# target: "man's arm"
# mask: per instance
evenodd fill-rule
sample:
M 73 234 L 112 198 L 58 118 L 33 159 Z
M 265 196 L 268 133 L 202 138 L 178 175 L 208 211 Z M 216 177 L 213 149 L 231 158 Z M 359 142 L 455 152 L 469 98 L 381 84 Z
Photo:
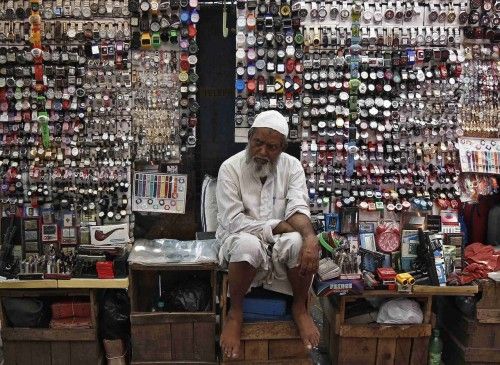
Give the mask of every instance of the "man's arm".
M 268 242 L 273 240 L 273 234 L 272 230 L 280 223 L 280 219 L 261 220 L 256 219 L 245 214 L 245 210 L 240 195 L 237 183 L 224 166 L 219 171 L 216 193 L 218 210 L 218 224 L 224 228 L 228 232 L 232 233 L 246 232 L 254 235 Z
M 318 239 L 315 232 L 309 217 L 308 216 L 298 212 L 289 217 L 286 222 L 296 231 L 300 233 L 303 238 L 303 244 L 299 259 L 299 265 L 301 269 L 301 274 L 316 273 L 319 266 L 319 255 L 320 247 L 318 243 Z

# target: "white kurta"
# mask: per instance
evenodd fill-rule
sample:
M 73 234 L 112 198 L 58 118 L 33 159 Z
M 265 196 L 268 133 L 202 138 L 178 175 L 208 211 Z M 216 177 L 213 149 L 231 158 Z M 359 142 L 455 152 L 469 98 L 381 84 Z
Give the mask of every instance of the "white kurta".
M 224 264 L 224 250 L 228 249 L 224 242 L 229 238 L 228 242 L 237 234 L 243 232 L 249 233 L 259 238 L 263 245 L 263 250 L 267 249 L 267 243 L 277 243 L 279 235 L 273 235 L 272 230 L 282 221 L 287 219 L 297 212 L 310 216 L 305 175 L 299 160 L 285 153 L 281 153 L 278 159 L 276 168 L 267 178 L 264 184 L 251 170 L 246 161 L 246 151 L 244 150 L 225 161 L 220 167 L 217 184 L 218 225 L 216 236 L 221 242 L 221 264 Z M 272 279 L 267 275 L 267 282 L 272 290 L 285 291 L 272 287 Z

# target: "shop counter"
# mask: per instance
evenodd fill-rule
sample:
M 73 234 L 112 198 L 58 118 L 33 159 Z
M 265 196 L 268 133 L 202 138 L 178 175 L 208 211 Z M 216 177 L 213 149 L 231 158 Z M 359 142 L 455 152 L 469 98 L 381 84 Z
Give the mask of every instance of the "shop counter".
M 382 364 L 391 363 L 400 365 L 427 364 L 427 351 L 429 339 L 435 320 L 432 313 L 433 296 L 472 296 L 479 292 L 479 287 L 474 285 L 455 287 L 439 287 L 416 285 L 411 293 L 400 292 L 388 290 L 365 290 L 362 294 L 324 297 L 319 298 L 324 313 L 322 338 L 333 364 L 343 365 L 360 364 Z M 371 323 L 367 324 L 361 324 L 351 323 L 346 316 L 346 305 L 360 299 L 367 298 L 408 298 L 418 301 L 422 309 L 423 319 L 422 324 L 399 325 Z
M 47 364 L 51 365 L 62 364 L 68 365 L 101 364 L 105 362 L 98 335 L 98 313 L 97 292 L 101 289 L 107 289 L 111 288 L 122 289 L 128 288 L 128 278 L 110 279 L 82 279 L 76 278 L 68 280 L 8 280 L 0 281 L 0 311 L 2 327 L 1 332 L 5 362 L 7 364 L 15 364 L 32 365 Z M 56 298 L 60 299 L 81 298 L 91 303 L 90 328 L 27 328 L 13 327 L 7 317 L 3 299 L 8 297 L 24 298 L 32 297 Z

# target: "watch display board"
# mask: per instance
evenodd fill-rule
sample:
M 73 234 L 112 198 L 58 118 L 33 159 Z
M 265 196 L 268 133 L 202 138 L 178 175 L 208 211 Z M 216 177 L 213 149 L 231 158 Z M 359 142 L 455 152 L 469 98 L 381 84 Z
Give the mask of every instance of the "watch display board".
M 136 172 L 134 178 L 134 186 L 133 211 L 164 213 L 184 214 L 186 206 L 187 180 L 187 175 L 163 174 Z
M 311 209 L 322 214 L 340 210 L 345 207 L 355 207 L 368 212 L 431 211 L 435 208 L 457 208 L 460 196 L 459 183 L 460 162 L 456 145 L 457 139 L 472 131 L 498 136 L 498 87 L 496 62 L 492 60 L 499 55 L 499 17 L 491 3 L 486 4 L 462 1 L 445 4 L 438 1 L 422 2 L 356 1 L 339 2 L 264 0 L 237 2 L 236 69 L 235 83 L 236 103 L 235 126 L 236 142 L 246 142 L 246 136 L 255 115 L 267 109 L 276 109 L 289 118 L 290 134 L 288 140 L 300 142 L 300 159 L 305 170 Z

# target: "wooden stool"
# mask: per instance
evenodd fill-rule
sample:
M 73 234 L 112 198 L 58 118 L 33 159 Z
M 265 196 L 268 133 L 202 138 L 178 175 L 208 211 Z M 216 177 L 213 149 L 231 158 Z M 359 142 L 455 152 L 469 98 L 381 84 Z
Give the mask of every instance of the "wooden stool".
M 223 353 L 221 364 L 250 364 L 254 365 L 263 364 L 288 365 L 301 365 L 312 364 L 309 354 L 306 350 L 293 320 L 286 321 L 267 321 L 248 323 L 243 323 L 241 337 L 240 357 L 236 359 L 228 359 Z M 223 273 L 220 298 L 221 302 L 221 329 L 224 325 L 228 311 L 228 273 Z

